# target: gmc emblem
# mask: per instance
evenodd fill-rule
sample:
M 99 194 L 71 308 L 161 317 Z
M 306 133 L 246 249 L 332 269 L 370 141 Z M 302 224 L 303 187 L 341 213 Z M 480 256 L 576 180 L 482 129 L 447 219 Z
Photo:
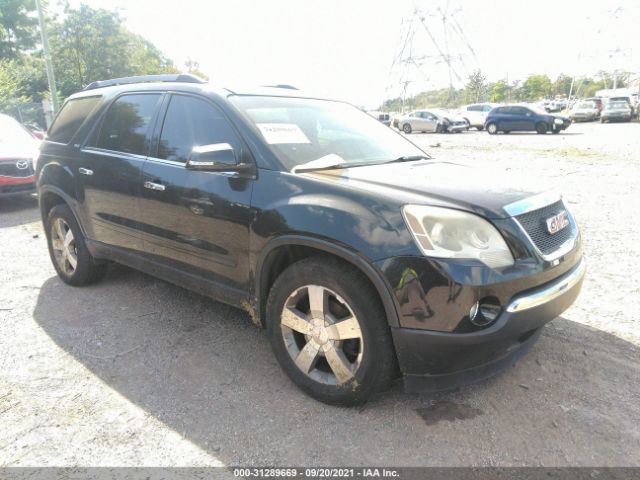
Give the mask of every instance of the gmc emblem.
M 558 232 L 563 229 L 569 225 L 569 220 L 567 216 L 567 211 L 563 211 L 556 215 L 546 219 L 547 231 L 552 235 Z

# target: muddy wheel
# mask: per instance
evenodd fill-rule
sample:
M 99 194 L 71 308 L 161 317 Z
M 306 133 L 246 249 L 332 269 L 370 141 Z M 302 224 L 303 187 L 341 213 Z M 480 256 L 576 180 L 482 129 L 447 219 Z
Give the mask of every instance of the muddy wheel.
M 107 264 L 94 260 L 86 246 L 83 234 L 70 208 L 66 205 L 56 205 L 48 214 L 46 225 L 47 242 L 51 259 L 55 269 L 61 279 L 66 283 L 76 286 L 92 283 L 102 278 L 106 272 Z
M 281 367 L 299 388 L 311 396 L 325 403 L 341 405 L 362 404 L 375 393 L 388 387 L 396 372 L 396 361 L 385 313 L 375 290 L 361 274 L 348 265 L 330 259 L 314 257 L 293 264 L 279 276 L 270 292 L 267 305 L 267 322 L 272 348 Z

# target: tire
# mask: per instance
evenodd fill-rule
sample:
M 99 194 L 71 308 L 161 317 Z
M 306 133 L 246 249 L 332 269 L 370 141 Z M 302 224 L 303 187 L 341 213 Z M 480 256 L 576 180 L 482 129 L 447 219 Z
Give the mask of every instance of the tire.
M 605 122 L 606 124 L 606 120 L 603 118 L 601 118 L 600 121 L 600 123 L 604 124 Z
M 560 132 L 560 130 L 554 129 L 552 132 L 552 134 L 559 134 Z
M 412 128 L 410 124 L 409 123 L 405 123 L 404 125 L 403 123 L 402 129 L 404 133 L 409 134 L 412 132 Z
M 45 229 L 50 257 L 57 274 L 65 283 L 75 286 L 80 286 L 96 282 L 105 276 L 107 267 L 106 263 L 95 260 L 87 249 L 84 237 L 72 211 L 66 204 L 60 204 L 52 208 L 48 214 Z
M 487 125 L 487 132 L 492 135 L 494 135 L 498 133 L 498 129 L 497 124 L 492 122 Z
M 364 276 L 352 267 L 339 261 L 324 257 L 311 257 L 295 263 L 286 269 L 277 279 L 270 291 L 266 309 L 268 331 L 273 351 L 282 369 L 301 390 L 319 401 L 334 405 L 356 405 L 364 403 L 374 394 L 387 388 L 397 373 L 397 364 L 385 312 L 375 290 Z M 322 325 L 328 321 L 327 327 L 342 322 L 344 331 L 332 330 Z M 318 306 L 312 314 L 310 304 Z M 343 335 L 343 340 L 331 339 Z M 319 314 L 322 309 L 326 315 Z
M 481 131 L 485 128 L 482 126 L 478 126 L 476 127 L 477 131 Z
M 444 131 L 444 126 L 441 124 L 437 124 L 435 131 L 435 133 L 443 133 Z
M 544 122 L 540 122 L 536 124 L 535 128 L 537 133 L 540 134 L 546 134 L 548 130 L 548 125 Z

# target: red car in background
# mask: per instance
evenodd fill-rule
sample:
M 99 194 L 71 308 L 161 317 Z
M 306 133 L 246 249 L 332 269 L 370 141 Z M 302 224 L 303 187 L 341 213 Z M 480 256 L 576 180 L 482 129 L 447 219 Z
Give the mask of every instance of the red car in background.
M 35 167 L 34 162 L 38 153 L 39 142 L 30 131 L 25 128 L 16 120 L 8 115 L 0 114 L 0 197 L 11 195 L 31 193 L 35 192 L 36 180 L 34 171 Z

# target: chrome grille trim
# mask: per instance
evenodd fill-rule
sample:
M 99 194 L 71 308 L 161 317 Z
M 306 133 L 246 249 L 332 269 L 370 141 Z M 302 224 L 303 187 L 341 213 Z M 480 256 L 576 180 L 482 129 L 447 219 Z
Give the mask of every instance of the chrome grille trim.
M 571 251 L 576 247 L 579 237 L 579 232 L 574 218 L 569 210 L 561 199 L 557 199 L 549 204 L 538 207 L 540 208 L 531 209 L 513 218 L 516 224 L 540 257 L 547 261 L 553 261 L 563 256 Z M 553 207 L 557 203 L 561 204 L 557 207 L 565 210 L 569 219 L 569 224 L 566 228 L 569 232 L 569 236 L 566 241 L 559 245 L 552 251 L 543 251 L 538 242 L 532 237 L 530 233 L 521 222 L 518 216 L 522 216 Z M 540 220 L 544 219 L 543 212 L 540 212 Z

